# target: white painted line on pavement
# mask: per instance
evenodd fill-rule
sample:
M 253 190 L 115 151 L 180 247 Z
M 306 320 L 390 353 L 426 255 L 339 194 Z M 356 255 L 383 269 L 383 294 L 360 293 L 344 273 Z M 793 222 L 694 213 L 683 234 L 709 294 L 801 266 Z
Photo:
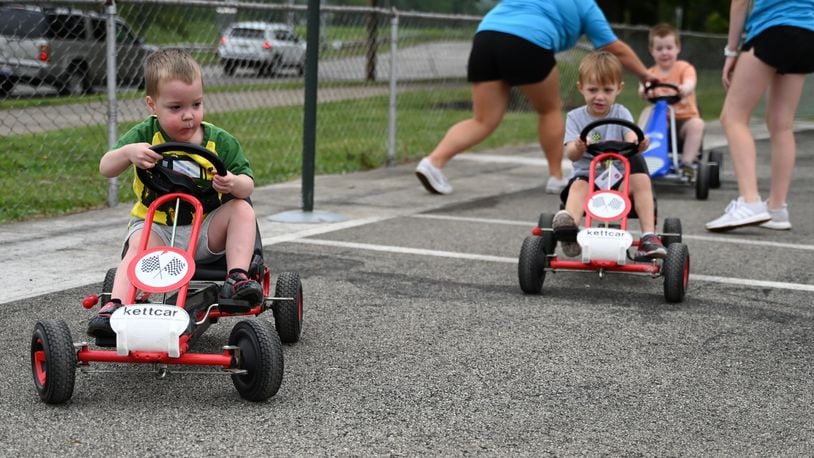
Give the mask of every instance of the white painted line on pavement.
M 503 257 L 444 251 L 412 248 L 372 244 L 318 239 L 299 239 L 293 242 L 298 243 L 338 247 L 372 251 L 387 252 L 392 253 L 442 257 L 449 258 L 486 261 L 492 262 L 509 263 L 517 263 L 517 259 Z
M 363 243 L 318 239 L 296 239 L 291 242 L 306 244 L 382 252 L 426 256 L 431 256 L 458 259 L 462 259 L 513 264 L 518 262 L 518 258 L 512 258 L 496 256 L 423 249 Z M 690 281 L 709 282 L 752 287 L 814 292 L 814 285 L 746 279 L 690 274 Z
M 814 245 L 797 244 L 780 242 L 776 242 L 765 240 L 752 240 L 733 237 L 727 237 L 708 235 L 698 235 L 682 234 L 683 239 L 706 241 L 721 243 L 729 243 L 741 245 L 749 245 L 782 248 L 788 248 L 798 250 L 806 250 L 810 251 L 814 250 Z M 528 227 L 529 229 L 533 228 L 536 222 L 528 222 L 512 220 L 507 220 L 456 216 L 437 214 L 416 214 L 408 216 L 414 218 L 418 218 L 468 222 L 490 224 L 507 225 Z M 639 233 L 634 230 L 633 233 Z

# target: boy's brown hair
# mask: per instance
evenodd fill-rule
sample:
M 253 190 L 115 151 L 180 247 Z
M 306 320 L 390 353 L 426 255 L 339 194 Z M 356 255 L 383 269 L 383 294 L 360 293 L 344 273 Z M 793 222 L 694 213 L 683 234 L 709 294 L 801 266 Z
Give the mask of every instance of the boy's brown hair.
M 666 23 L 659 23 L 652 27 L 649 32 L 649 49 L 653 47 L 654 38 L 658 37 L 661 38 L 671 35 L 675 36 L 675 42 L 677 47 L 681 47 L 680 39 L 680 35 L 678 31 L 675 27 L 670 24 Z
M 621 63 L 615 55 L 606 51 L 595 51 L 586 55 L 582 60 L 579 66 L 579 83 L 585 83 L 592 82 L 599 85 L 616 84 L 620 84 L 622 81 L 623 68 Z
M 144 74 L 146 94 L 151 97 L 156 97 L 158 94 L 158 86 L 160 81 L 177 80 L 190 84 L 200 79 L 203 85 L 202 71 L 200 66 L 188 52 L 177 48 L 165 48 L 154 52 L 145 59 L 144 66 Z

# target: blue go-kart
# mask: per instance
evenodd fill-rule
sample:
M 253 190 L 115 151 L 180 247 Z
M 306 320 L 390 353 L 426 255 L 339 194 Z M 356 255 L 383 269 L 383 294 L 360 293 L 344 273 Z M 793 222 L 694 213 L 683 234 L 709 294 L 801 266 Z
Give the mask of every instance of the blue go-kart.
M 203 201 L 218 196 L 210 181 L 195 179 L 179 161 L 186 162 L 193 155 L 209 161 L 219 175 L 226 175 L 226 167 L 217 155 L 197 145 L 181 143 L 165 143 L 151 148 L 165 157 L 149 170 L 137 169 L 141 182 L 158 196 L 150 205 L 145 221 L 144 232 L 149 234 L 157 208 L 167 204 L 174 205 L 173 235 L 180 207 L 194 211 L 190 238 L 186 248 L 175 246 L 174 241 L 166 246 L 148 248 L 148 238 L 144 237 L 139 246 L 137 255 L 126 269 L 130 287 L 121 307 L 112 314 L 110 322 L 115 335 L 96 337 L 94 349 L 88 342 L 73 342 L 66 321 L 51 319 L 38 321 L 31 337 L 31 365 L 35 387 L 41 400 L 50 404 L 63 404 L 72 397 L 76 369 L 85 373 L 114 371 L 93 369 L 99 363 L 151 365 L 159 379 L 167 376 L 171 371 L 200 374 L 229 374 L 241 398 L 251 401 L 263 401 L 275 395 L 282 381 L 284 366 L 281 343 L 296 343 L 300 337 L 303 314 L 302 284 L 296 272 L 280 272 L 272 297 L 270 270 L 263 261 L 262 241 L 257 237 L 249 275 L 262 284 L 264 298 L 261 304 L 251 304 L 246 301 L 219 299 L 218 295 L 226 274 L 225 259 L 206 264 L 193 260 L 203 216 Z M 192 347 L 209 326 L 225 318 L 243 318 L 232 327 L 228 341 L 220 353 L 196 352 Z M 108 270 L 103 282 L 101 295 L 92 294 L 83 301 L 84 308 L 92 308 L 101 298 L 103 303 L 109 300 L 116 268 Z M 268 310 L 273 311 L 274 321 L 254 318 Z M 203 366 L 209 366 L 208 370 L 197 370 Z
M 695 197 L 699 200 L 707 200 L 710 188 L 715 189 L 720 188 L 720 173 L 722 162 L 722 152 L 715 150 L 709 151 L 706 155 L 702 152 L 693 168 L 694 172 L 687 174 L 680 166 L 681 146 L 676 134 L 675 114 L 672 106 L 681 100 L 678 87 L 674 84 L 657 82 L 649 84 L 645 87 L 645 94 L 650 102 L 654 104 L 651 114 L 645 129 L 645 135 L 650 139 L 650 145 L 647 151 L 642 153 L 649 170 L 650 175 L 654 183 L 661 182 L 667 182 L 693 186 L 695 190 Z M 656 88 L 666 88 L 670 93 L 666 95 L 655 95 Z

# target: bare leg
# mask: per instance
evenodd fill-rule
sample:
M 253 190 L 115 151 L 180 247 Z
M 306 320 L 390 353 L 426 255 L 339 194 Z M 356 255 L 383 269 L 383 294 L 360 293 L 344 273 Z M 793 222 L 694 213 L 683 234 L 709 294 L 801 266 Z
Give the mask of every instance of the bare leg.
M 805 75 L 794 74 L 780 75 L 775 75 L 769 88 L 766 118 L 772 144 L 771 175 L 771 187 L 769 198 L 768 207 L 774 209 L 780 208 L 786 201 L 792 178 L 792 174 L 796 158 L 796 144 L 793 129 L 793 124 L 796 111 L 805 81 Z
M 440 169 L 457 154 L 481 142 L 493 132 L 499 125 L 507 109 L 510 92 L 510 86 L 502 81 L 475 82 L 472 87 L 473 117 L 459 122 L 451 127 L 440 142 L 428 157 L 431 163 Z
M 565 209 L 573 218 L 577 226 L 579 225 L 584 211 L 584 204 L 589 190 L 587 181 L 578 179 L 573 181 L 569 190 L 568 197 L 566 203 Z
M 726 135 L 733 166 L 737 179 L 740 196 L 748 203 L 753 203 L 760 200 L 757 181 L 756 148 L 754 139 L 749 128 L 749 120 L 754 110 L 773 77 L 775 73 L 774 69 L 763 63 L 753 55 L 753 51 L 740 54 L 732 79 L 732 83 L 726 96 L 720 119 Z
M 701 146 L 704 130 L 704 121 L 700 118 L 693 118 L 688 120 L 683 125 L 679 134 L 684 139 L 682 155 L 682 159 L 685 164 L 691 164 L 697 159 Z
M 565 127 L 559 90 L 560 86 L 558 71 L 555 66 L 546 78 L 541 82 L 525 85 L 519 87 L 532 104 L 538 114 L 538 134 L 539 142 L 548 162 L 549 174 L 558 179 L 563 179 L 562 163 L 563 155 L 563 140 L 565 133 Z
M 114 279 L 113 286 L 110 297 L 124 301 L 127 297 L 130 287 L 130 283 L 127 274 L 127 269 L 139 250 L 143 234 L 143 230 L 137 230 L 129 237 L 127 250 L 119 263 Z M 148 242 L 147 249 L 160 246 L 164 243 L 159 236 L 153 234 Z
M 225 249 L 228 270 L 237 268 L 247 270 L 250 266 L 251 259 L 254 249 L 256 234 L 256 220 L 254 211 L 249 203 L 241 199 L 233 199 L 222 206 L 214 216 L 209 226 L 208 235 L 209 247 L 211 251 L 218 252 Z
M 630 191 L 632 196 L 634 196 L 636 213 L 637 213 L 642 233 L 655 232 L 655 209 L 653 199 L 652 187 L 650 178 L 647 174 L 639 173 L 630 175 Z

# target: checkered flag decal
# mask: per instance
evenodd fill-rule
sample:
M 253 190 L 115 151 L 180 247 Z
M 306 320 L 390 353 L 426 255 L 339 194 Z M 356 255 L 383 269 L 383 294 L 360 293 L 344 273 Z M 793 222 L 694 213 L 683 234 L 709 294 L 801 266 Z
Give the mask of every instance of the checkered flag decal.
M 178 258 L 173 258 L 164 266 L 162 270 L 163 270 L 172 276 L 176 276 L 183 272 L 186 266 L 182 260 Z
M 598 208 L 603 207 L 608 207 L 614 210 L 618 210 L 622 208 L 623 203 L 617 199 L 610 199 L 610 202 L 606 202 L 606 200 L 601 196 L 597 196 L 592 199 L 593 206 Z
M 143 259 L 141 263 L 141 272 L 148 273 L 156 271 L 160 269 L 160 264 L 159 257 L 157 254 L 144 259 Z

